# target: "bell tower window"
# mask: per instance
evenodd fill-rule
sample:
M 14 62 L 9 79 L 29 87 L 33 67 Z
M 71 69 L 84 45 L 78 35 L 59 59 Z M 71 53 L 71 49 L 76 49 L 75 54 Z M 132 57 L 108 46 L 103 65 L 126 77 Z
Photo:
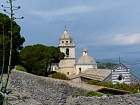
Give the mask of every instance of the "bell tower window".
M 81 73 L 81 68 L 79 68 L 79 73 Z
M 69 49 L 67 47 L 66 52 L 66 57 L 69 57 Z

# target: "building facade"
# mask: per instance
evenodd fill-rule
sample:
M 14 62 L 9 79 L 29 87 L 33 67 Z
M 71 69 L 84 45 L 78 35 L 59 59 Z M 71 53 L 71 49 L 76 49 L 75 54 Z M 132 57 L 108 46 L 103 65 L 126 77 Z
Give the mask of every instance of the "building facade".
M 98 69 L 96 61 L 94 58 L 88 55 L 88 51 L 85 47 L 82 52 L 82 56 L 76 61 L 75 50 L 76 47 L 74 41 L 71 37 L 69 33 L 66 28 L 65 29 L 59 40 L 59 47 L 60 51 L 64 53 L 65 55 L 64 59 L 60 61 L 59 66 L 58 64 L 58 69 L 57 71 L 65 74 L 73 81 L 77 82 L 81 82 L 83 80 L 94 80 L 106 82 L 112 82 L 113 84 L 120 83 L 130 84 L 133 83 L 139 83 L 139 81 L 135 76 L 130 73 L 130 69 L 125 66 L 126 65 L 121 64 L 121 63 L 116 66 L 111 70 L 112 69 Z M 57 68 L 57 66 L 54 66 L 54 68 Z
M 124 64 L 120 63 L 119 65 L 115 66 L 112 70 L 111 77 L 113 85 L 114 84 L 121 83 L 130 84 L 131 82 L 131 76 L 130 69 L 126 66 Z
M 65 55 L 64 59 L 60 61 L 59 65 L 60 71 L 61 72 L 65 73 L 66 75 L 70 75 L 74 74 L 75 65 L 76 61 L 75 52 L 75 46 L 74 41 L 71 37 L 67 29 L 65 27 L 65 29 L 59 40 L 59 47 L 60 51 L 64 53 Z

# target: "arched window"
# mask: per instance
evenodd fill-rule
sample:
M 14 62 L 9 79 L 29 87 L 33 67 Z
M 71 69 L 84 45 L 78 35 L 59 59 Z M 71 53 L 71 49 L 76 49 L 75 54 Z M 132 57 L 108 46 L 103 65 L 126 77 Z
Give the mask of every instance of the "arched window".
M 66 57 L 70 56 L 69 55 L 69 49 L 67 47 L 66 52 Z
M 81 73 L 81 68 L 79 68 L 79 73 Z
M 67 75 L 69 75 L 69 72 L 67 72 Z
M 118 79 L 120 82 L 123 78 L 124 77 L 120 74 L 118 77 Z

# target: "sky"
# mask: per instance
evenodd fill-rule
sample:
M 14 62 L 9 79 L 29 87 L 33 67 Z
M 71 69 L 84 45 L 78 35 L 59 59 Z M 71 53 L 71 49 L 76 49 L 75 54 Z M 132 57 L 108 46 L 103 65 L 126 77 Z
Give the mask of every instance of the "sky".
M 64 30 L 66 24 L 70 33 L 76 44 L 76 53 L 78 58 L 81 54 L 84 47 L 88 48 L 89 54 L 97 59 L 118 59 L 120 55 L 120 57 L 124 60 L 128 59 L 133 60 L 140 59 L 140 0 L 18 0 L 14 1 L 14 6 L 20 5 L 21 9 L 15 12 L 17 17 L 23 16 L 26 17 L 22 20 L 16 20 L 19 25 L 20 23 L 21 29 L 21 34 L 25 37 L 26 41 L 23 46 L 26 46 L 32 44 L 38 44 L 38 43 L 47 45 L 51 45 L 58 46 L 59 38 L 62 34 Z M 7 0 L 1 0 L 1 4 L 8 5 L 4 2 Z

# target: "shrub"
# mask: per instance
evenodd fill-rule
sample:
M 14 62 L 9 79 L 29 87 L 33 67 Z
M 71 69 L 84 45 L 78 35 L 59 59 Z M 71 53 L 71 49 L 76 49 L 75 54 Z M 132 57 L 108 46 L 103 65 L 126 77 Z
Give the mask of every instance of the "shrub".
M 85 95 L 90 97 L 95 96 L 100 97 L 104 95 L 98 92 L 92 91 L 90 92 L 89 92 Z
M 109 93 L 111 94 L 107 94 L 107 96 L 112 96 L 114 94 Z
M 19 65 L 17 65 L 16 68 L 16 70 L 21 71 L 25 71 L 26 73 L 26 70 L 23 66 Z
M 113 86 L 114 85 L 110 82 L 102 82 L 95 80 L 90 80 L 89 79 L 88 84 L 95 85 L 103 86 L 112 88 Z
M 68 80 L 68 78 L 65 74 L 57 72 L 55 73 L 50 75 L 50 77 L 58 79 L 67 80 Z
M 113 84 L 110 82 L 102 82 L 95 80 L 90 80 L 89 79 L 88 84 L 95 85 L 97 85 L 106 87 L 111 88 L 122 90 L 128 91 L 134 93 L 135 93 L 139 92 L 140 88 L 140 85 L 134 85 L 130 84 L 132 85 L 123 84 L 117 83 L 119 84 Z

